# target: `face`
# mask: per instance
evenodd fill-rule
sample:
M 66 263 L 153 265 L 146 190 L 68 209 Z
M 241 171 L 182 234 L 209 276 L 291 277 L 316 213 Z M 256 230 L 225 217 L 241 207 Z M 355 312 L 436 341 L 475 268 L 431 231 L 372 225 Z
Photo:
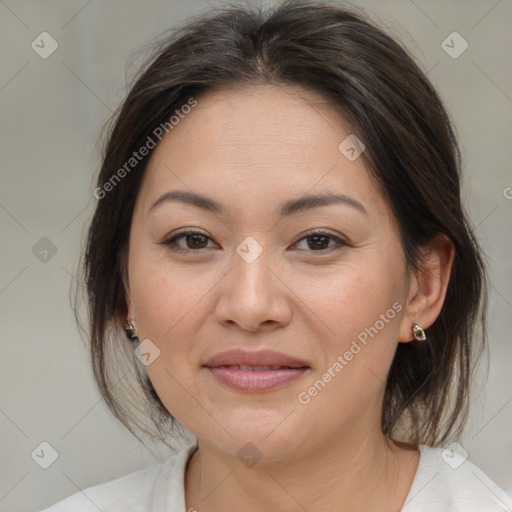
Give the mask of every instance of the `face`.
M 368 174 L 362 158 L 350 159 L 338 147 L 352 132 L 344 119 L 320 98 L 308 92 L 285 87 L 261 86 L 242 90 L 221 90 L 200 97 L 196 106 L 163 138 L 151 157 L 134 209 L 129 244 L 127 304 L 139 337 L 149 352 L 147 371 L 155 389 L 171 414 L 197 437 L 223 453 L 235 455 L 250 441 L 268 459 L 312 451 L 356 432 L 363 436 L 380 429 L 380 416 L 387 373 L 397 345 L 409 289 L 409 279 L 397 229 L 389 207 Z M 165 194 L 178 191 L 207 197 L 210 202 L 192 202 Z M 304 201 L 314 195 L 324 199 Z

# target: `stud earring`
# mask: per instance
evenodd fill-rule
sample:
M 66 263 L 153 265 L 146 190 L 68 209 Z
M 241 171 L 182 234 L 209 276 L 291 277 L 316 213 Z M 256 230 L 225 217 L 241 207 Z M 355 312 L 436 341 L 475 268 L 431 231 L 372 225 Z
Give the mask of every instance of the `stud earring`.
M 135 332 L 135 328 L 133 324 L 131 322 L 125 324 L 124 327 L 126 334 L 131 341 L 138 341 L 138 337 Z
M 424 341 L 426 340 L 426 336 L 425 332 L 418 324 L 414 324 L 413 327 L 413 332 L 414 338 L 418 341 Z

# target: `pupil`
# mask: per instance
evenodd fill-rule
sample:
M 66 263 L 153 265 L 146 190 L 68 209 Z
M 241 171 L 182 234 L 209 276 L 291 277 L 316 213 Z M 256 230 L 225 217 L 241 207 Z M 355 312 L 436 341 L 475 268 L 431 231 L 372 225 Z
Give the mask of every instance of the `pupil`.
M 314 247 L 322 249 L 326 248 L 328 245 L 328 237 L 327 237 L 323 235 L 316 235 L 309 237 L 310 240 L 314 240 Z M 320 246 L 316 243 L 320 241 L 322 238 L 324 243 L 320 242 Z M 327 240 L 327 244 L 325 243 Z M 311 244 L 310 247 L 311 249 Z
M 204 235 L 196 234 L 193 235 L 189 235 L 189 240 L 191 239 L 193 240 L 193 244 L 197 249 L 197 245 L 201 245 L 201 240 L 202 238 L 204 243 Z

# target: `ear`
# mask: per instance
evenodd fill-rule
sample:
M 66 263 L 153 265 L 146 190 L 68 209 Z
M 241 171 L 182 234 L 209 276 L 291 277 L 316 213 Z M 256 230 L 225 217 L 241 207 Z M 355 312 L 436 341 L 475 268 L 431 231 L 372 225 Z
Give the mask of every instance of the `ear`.
M 126 256 L 123 256 L 121 260 L 121 278 L 124 290 L 124 297 L 125 299 L 127 312 L 126 313 L 126 318 L 120 319 L 121 323 L 123 326 L 127 323 L 131 322 L 134 323 L 135 315 L 131 299 L 131 294 L 128 277 L 127 268 L 127 261 Z
M 421 249 L 422 255 L 419 272 L 410 274 L 408 298 L 399 332 L 399 342 L 408 342 L 414 339 L 412 327 L 416 323 L 423 329 L 427 329 L 435 322 L 443 306 L 450 277 L 455 251 L 453 243 L 446 235 L 441 234 L 436 236 L 425 246 Z
M 126 321 L 129 322 L 131 319 L 132 323 L 134 323 L 135 315 L 129 294 L 128 291 L 125 295 L 126 299 L 127 309 L 127 317 Z

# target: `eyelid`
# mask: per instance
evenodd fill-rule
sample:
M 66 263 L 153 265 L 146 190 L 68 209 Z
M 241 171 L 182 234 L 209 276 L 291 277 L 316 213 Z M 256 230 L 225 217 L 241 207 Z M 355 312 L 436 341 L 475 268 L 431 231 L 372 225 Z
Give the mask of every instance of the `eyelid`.
M 199 228 L 191 227 L 185 227 L 187 228 L 182 228 L 172 232 L 172 233 L 164 238 L 164 242 L 166 240 L 170 240 L 175 237 L 179 235 L 188 234 L 200 234 L 206 236 L 210 238 L 208 234 L 204 231 Z

